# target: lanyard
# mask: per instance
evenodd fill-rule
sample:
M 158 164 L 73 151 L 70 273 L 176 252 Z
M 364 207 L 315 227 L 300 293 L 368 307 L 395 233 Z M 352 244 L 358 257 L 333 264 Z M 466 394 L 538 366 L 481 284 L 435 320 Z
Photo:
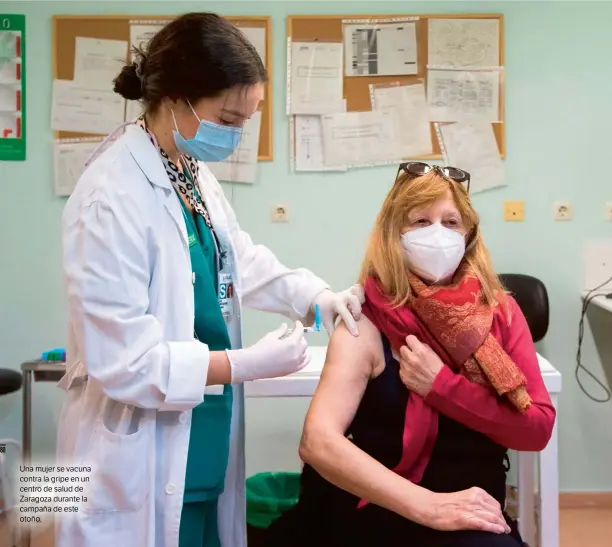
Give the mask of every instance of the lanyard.
M 181 210 L 183 214 L 186 229 L 188 237 L 188 245 L 191 246 L 189 243 L 192 237 L 197 238 L 199 241 L 199 236 L 195 219 L 189 219 L 185 210 L 185 206 L 181 205 Z M 215 260 L 217 267 L 217 277 L 220 274 L 222 267 L 220 256 L 220 250 L 218 241 L 214 230 L 209 228 L 211 233 L 213 242 L 215 249 Z M 194 233 L 190 235 L 190 229 L 191 223 L 193 223 Z

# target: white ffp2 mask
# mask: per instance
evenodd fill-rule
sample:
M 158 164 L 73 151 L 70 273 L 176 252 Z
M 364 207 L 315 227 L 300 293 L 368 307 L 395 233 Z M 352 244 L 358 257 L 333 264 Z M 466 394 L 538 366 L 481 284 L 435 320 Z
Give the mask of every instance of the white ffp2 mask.
M 463 258 L 465 251 L 465 241 L 463 235 L 453 230 L 447 228 L 438 223 L 429 226 L 410 231 L 403 234 L 401 240 L 407 256 L 411 270 L 417 275 L 427 281 L 434 283 L 446 277 L 453 275 Z

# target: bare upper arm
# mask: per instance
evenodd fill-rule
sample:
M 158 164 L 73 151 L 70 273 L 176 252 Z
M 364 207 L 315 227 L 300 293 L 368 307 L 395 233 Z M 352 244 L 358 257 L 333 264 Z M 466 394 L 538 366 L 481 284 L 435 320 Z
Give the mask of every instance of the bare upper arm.
M 353 337 L 341 322 L 332 334 L 328 348 L 324 368 L 307 415 L 304 430 L 305 435 L 321 428 L 331 432 L 344 434 L 353 419 L 369 381 L 383 364 L 381 339 L 378 330 L 368 319 L 363 317 L 358 321 L 359 337 Z

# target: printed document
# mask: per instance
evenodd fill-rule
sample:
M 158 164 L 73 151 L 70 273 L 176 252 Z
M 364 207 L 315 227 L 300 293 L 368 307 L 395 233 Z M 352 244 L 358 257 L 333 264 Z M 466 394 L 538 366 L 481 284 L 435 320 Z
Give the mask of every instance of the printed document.
M 411 85 L 402 85 L 387 87 L 372 87 L 372 109 L 378 111 L 391 111 L 393 116 L 396 127 L 395 131 L 398 138 L 398 148 L 401 153 L 400 157 L 404 159 L 433 154 L 431 129 L 429 118 L 425 87 L 423 83 Z
M 397 149 L 397 139 L 395 130 L 394 115 L 391 111 L 367 111 L 325 115 L 322 118 L 325 167 L 334 167 L 384 164 L 397 161 L 400 153 Z
M 78 180 L 85 169 L 85 163 L 90 156 L 100 144 L 101 141 L 68 142 L 56 141 L 54 144 L 54 187 L 56 195 L 61 196 L 69 196 L 72 192 Z
M 51 125 L 53 130 L 106 135 L 110 133 L 123 123 L 124 118 L 125 100 L 111 90 L 96 90 L 81 86 L 72 81 L 62 80 L 54 80 L 53 85 L 52 110 L 52 121 Z
M 445 122 L 468 121 L 475 120 L 493 122 L 500 122 L 499 103 L 499 89 L 500 75 L 499 71 L 465 71 L 443 70 L 428 70 L 427 81 L 427 86 L 430 121 Z
M 315 115 L 296 115 L 294 119 L 295 167 L 295 171 L 347 171 L 347 166 L 326 167 L 325 162 L 323 139 L 323 133 L 321 116 Z M 343 107 L 343 111 L 346 111 L 346 101 L 344 101 Z
M 80 37 L 76 37 L 75 44 L 74 75 L 74 81 L 80 85 L 93 89 L 106 90 L 113 90 L 113 81 L 120 72 L 126 61 L 128 50 L 128 42 L 122 41 Z
M 157 32 L 163 28 L 164 24 L 160 23 L 161 24 L 147 24 L 143 25 L 139 24 L 130 24 L 130 61 L 133 61 L 133 49 L 134 47 L 145 50 L 150 40 Z
M 440 124 L 439 128 L 442 138 L 441 147 L 444 153 L 446 164 L 462 169 L 470 173 L 470 194 L 476 193 L 505 185 L 504 176 L 504 167 L 500 155 L 492 124 L 485 122 Z
M 342 112 L 343 94 L 343 86 L 342 63 L 343 48 L 341 43 L 312 43 L 294 42 L 291 46 L 290 87 L 290 114 L 322 114 Z
M 499 36 L 499 19 L 445 19 L 429 18 L 428 23 L 428 65 L 432 66 L 467 67 L 494 67 L 499 66 L 500 47 Z
M 258 110 L 246 123 L 243 130 L 243 134 L 239 145 L 235 152 L 222 162 L 212 162 L 207 164 L 210 170 L 219 181 L 231 182 L 252 183 L 256 182 L 260 134 L 262 113 Z
M 255 48 L 259 55 L 265 67 L 266 65 L 266 28 L 244 27 L 239 27 L 239 28 Z
M 416 27 L 415 22 L 403 22 L 390 24 L 348 25 L 344 27 L 345 57 L 345 70 L 346 76 L 399 75 L 412 75 L 418 73 Z

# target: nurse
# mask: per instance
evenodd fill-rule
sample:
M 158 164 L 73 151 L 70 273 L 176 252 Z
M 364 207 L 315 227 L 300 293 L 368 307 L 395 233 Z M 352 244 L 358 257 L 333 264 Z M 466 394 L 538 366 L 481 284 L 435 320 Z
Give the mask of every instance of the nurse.
M 292 270 L 283 266 L 265 246 L 255 245 L 240 227 L 222 189 L 204 163 L 224 160 L 238 147 L 244 122 L 255 113 L 264 93 L 266 73 L 257 52 L 240 31 L 223 18 L 205 12 L 184 15 L 166 25 L 115 79 L 115 91 L 127 100 L 141 100 L 145 114 L 88 166 L 67 204 L 62 220 L 63 260 L 70 319 L 67 372 L 60 385 L 67 393 L 58 430 L 58 463 L 91 466 L 92 471 L 79 512 L 57 518 L 56 544 L 63 547 L 245 547 L 244 381 L 293 374 L 308 363 L 303 323 L 310 321 L 314 305 L 318 305 L 326 328 L 331 331 L 338 314 L 355 334 L 363 296 L 358 286 L 337 294 L 306 269 Z M 241 319 L 243 306 L 284 315 L 295 321 L 291 334 L 286 325 L 268 334 L 251 347 L 242 348 Z

